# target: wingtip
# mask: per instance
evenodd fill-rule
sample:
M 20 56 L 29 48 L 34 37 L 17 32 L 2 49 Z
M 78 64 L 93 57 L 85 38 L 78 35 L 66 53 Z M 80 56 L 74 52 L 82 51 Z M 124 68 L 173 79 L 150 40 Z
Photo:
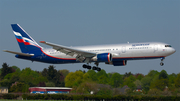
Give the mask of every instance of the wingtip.
M 2 51 L 7 52 L 9 50 L 4 50 Z
M 47 43 L 44 41 L 40 41 L 40 43 Z

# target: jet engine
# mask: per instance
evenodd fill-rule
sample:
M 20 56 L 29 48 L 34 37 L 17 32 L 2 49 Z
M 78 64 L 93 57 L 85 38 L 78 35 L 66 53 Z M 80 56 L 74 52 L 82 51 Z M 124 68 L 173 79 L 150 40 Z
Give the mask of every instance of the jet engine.
M 104 62 L 111 62 L 112 60 L 112 54 L 110 53 L 102 53 L 98 54 L 94 57 L 92 59 L 93 61 Z
M 109 62 L 105 62 L 105 64 L 108 64 L 116 66 L 125 66 L 127 64 L 127 60 L 122 60 L 124 61 L 115 61 Z

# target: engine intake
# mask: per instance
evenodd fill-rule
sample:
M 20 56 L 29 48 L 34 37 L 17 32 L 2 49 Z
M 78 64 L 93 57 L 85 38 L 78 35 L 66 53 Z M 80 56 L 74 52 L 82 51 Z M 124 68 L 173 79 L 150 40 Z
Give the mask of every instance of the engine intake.
M 110 53 L 103 53 L 99 54 L 96 54 L 98 55 L 92 58 L 93 61 L 104 62 L 111 62 L 112 60 L 112 54 Z

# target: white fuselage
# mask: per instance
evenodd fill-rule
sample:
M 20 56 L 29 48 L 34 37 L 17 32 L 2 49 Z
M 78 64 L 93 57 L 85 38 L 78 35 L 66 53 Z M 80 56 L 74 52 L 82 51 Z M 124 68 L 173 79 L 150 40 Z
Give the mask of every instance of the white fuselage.
M 164 47 L 169 44 L 155 42 L 148 42 L 144 43 L 133 43 L 121 44 L 107 45 L 103 45 L 87 46 L 73 47 L 71 48 L 87 51 L 97 53 L 97 54 L 102 53 L 111 53 L 113 57 L 113 59 L 118 58 L 122 58 L 124 60 L 144 59 L 148 59 L 155 58 L 165 57 L 170 55 L 174 53 L 175 51 L 175 49 L 171 47 Z M 53 49 L 43 49 L 43 52 L 48 55 L 54 57 L 58 58 L 62 58 L 67 59 L 65 58 L 71 59 L 75 59 L 75 56 L 70 56 Z

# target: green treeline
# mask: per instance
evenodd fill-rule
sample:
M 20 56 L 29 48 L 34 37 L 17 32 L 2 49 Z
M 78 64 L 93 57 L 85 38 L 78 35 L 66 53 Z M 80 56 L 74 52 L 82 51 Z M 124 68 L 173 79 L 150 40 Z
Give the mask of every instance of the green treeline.
M 67 70 L 56 70 L 54 66 L 50 65 L 48 68 L 44 68 L 43 71 L 35 71 L 30 69 L 32 68 L 25 68 L 21 70 L 16 66 L 9 66 L 5 63 L 3 63 L 2 67 L 0 70 L 0 86 L 3 87 L 7 87 L 9 88 L 9 92 L 14 93 L 24 93 L 29 92 L 28 89 L 30 87 L 71 87 L 72 89 L 71 94 L 91 95 L 90 94 L 102 96 L 102 95 L 106 95 L 115 96 L 124 94 L 127 95 L 133 95 L 138 96 L 136 95 L 159 96 L 163 95 L 168 96 L 180 96 L 180 72 L 179 74 L 175 74 L 173 73 L 168 75 L 166 71 L 164 69 L 160 72 L 159 72 L 155 70 L 151 70 L 147 75 L 139 74 L 141 73 L 133 74 L 131 72 L 123 74 L 115 73 L 106 73 L 105 69 L 100 71 L 101 72 L 96 72 L 92 70 L 87 71 L 87 72 L 79 70 L 74 72 L 70 72 Z M 126 87 L 127 88 L 123 91 L 119 90 L 124 87 Z M 142 91 L 138 91 L 139 88 L 142 88 Z

